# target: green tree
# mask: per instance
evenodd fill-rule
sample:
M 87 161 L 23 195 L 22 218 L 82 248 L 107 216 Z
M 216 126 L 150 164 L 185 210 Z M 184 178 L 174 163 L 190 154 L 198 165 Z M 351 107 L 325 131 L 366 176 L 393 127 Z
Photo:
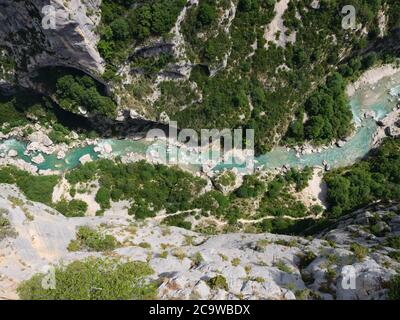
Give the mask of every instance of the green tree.
M 214 6 L 209 3 L 205 1 L 201 1 L 199 6 L 198 13 L 198 18 L 200 23 L 204 26 L 210 25 L 212 23 L 216 20 L 217 16 L 216 10 L 215 6 Z
M 111 195 L 110 190 L 104 187 L 100 187 L 95 197 L 96 202 L 99 203 L 102 209 L 107 209 L 111 207 L 110 203 Z
M 115 40 L 122 41 L 128 38 L 129 34 L 129 26 L 127 22 L 124 18 L 118 18 L 112 22 L 110 26 L 112 31 L 112 35 Z

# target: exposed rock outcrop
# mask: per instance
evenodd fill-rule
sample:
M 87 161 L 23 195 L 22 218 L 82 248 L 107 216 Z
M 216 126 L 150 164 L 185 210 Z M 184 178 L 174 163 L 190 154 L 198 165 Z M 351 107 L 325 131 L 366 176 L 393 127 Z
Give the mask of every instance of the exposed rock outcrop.
M 386 240 L 400 233 L 400 221 L 396 205 L 385 207 L 373 206 L 344 217 L 334 226 L 313 239 L 269 234 L 230 234 L 207 236 L 182 229 L 146 223 L 137 226 L 133 233 L 131 218 L 123 215 L 108 215 L 104 217 L 66 218 L 47 206 L 27 201 L 16 188 L 8 185 L 0 185 L 0 207 L 17 235 L 0 240 L 0 298 L 17 298 L 16 288 L 20 282 L 38 272 L 43 272 L 46 266 L 62 261 L 66 263 L 100 253 L 83 251 L 69 252 L 66 247 L 75 237 L 76 227 L 83 225 L 98 228 L 115 236 L 122 246 L 114 251 L 112 255 L 143 261 L 148 261 L 155 271 L 153 278 L 160 282 L 158 293 L 160 299 L 314 299 L 385 299 L 387 292 L 384 285 L 393 276 L 400 265 L 390 254 L 397 251 Z M 208 280 L 219 275 L 225 278 L 227 286 L 223 288 L 215 287 Z M 353 249 L 355 243 L 364 249 L 358 252 Z M 15 197 L 20 199 L 16 205 Z
M 33 72 L 43 67 L 52 66 L 65 66 L 77 68 L 89 73 L 102 73 L 104 69 L 103 61 L 96 48 L 97 38 L 94 30 L 100 19 L 99 8 L 102 0 L 91 0 L 87 1 L 77 0 L 66 1 L 60 0 L 28 0 L 24 1 L 6 0 L 0 0 L 0 44 L 10 49 L 14 57 L 19 73 L 19 84 L 28 87 L 30 86 L 29 77 Z M 54 28 L 52 28 L 51 21 L 54 16 Z

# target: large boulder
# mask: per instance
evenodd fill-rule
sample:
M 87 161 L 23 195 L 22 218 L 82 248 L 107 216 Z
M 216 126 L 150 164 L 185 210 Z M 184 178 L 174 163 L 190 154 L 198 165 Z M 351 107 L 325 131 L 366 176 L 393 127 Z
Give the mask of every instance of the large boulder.
M 43 146 L 48 147 L 52 145 L 53 145 L 53 143 L 51 139 L 44 133 L 40 131 L 38 131 L 33 133 L 28 136 L 28 140 L 32 143 L 37 143 Z

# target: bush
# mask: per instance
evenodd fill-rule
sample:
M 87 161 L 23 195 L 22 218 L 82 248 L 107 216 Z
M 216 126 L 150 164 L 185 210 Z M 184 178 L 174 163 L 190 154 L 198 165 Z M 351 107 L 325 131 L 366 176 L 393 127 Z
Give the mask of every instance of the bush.
M 312 251 L 307 251 L 300 255 L 299 269 L 303 269 L 305 268 L 314 261 L 317 257 Z
M 211 289 L 221 289 L 227 291 L 229 290 L 228 284 L 225 277 L 221 275 L 218 275 L 214 277 L 209 279 L 207 282 L 207 283 Z
M 83 226 L 78 229 L 77 235 L 77 239 L 72 241 L 69 246 L 69 249 L 72 249 L 72 251 L 77 251 L 80 249 L 86 249 L 90 251 L 111 251 L 118 247 L 118 242 L 114 236 L 110 235 L 104 235 L 97 231 L 87 226 Z
M 11 166 L 0 169 L 0 183 L 8 183 L 10 184 L 15 183 L 29 200 L 39 202 L 50 205 L 52 201 L 52 196 L 55 185 L 58 183 L 59 177 L 57 176 L 38 176 L 27 173 L 26 171 L 20 170 L 12 166 Z
M 59 266 L 55 268 L 55 289 L 44 289 L 42 283 L 45 278 L 45 274 L 36 274 L 30 279 L 21 283 L 17 290 L 20 299 L 25 300 L 131 300 L 154 299 L 156 296 L 156 287 L 154 283 L 146 281 L 146 277 L 154 273 L 154 272 L 148 264 L 143 262 L 121 262 L 116 259 L 110 259 L 90 258 L 83 261 L 76 261 L 66 266 Z
M 287 265 L 286 264 L 283 260 L 278 260 L 280 261 L 276 262 L 275 266 L 281 271 L 287 273 L 293 273 L 292 269 Z
M 194 264 L 194 265 L 199 266 L 204 260 L 204 259 L 200 252 L 196 252 L 192 259 L 192 260 Z
M 74 185 L 81 182 L 88 182 L 94 179 L 96 174 L 97 169 L 97 165 L 96 162 L 89 162 L 74 169 L 66 174 L 66 178 L 69 183 Z
M 200 22 L 203 26 L 209 25 L 215 21 L 217 17 L 216 7 L 215 9 L 212 4 L 205 2 L 207 1 L 202 1 L 199 6 L 198 13 L 198 18 Z
M 387 241 L 387 245 L 390 247 L 394 248 L 395 249 L 400 249 L 400 236 L 391 236 L 393 237 L 389 237 L 386 241 Z
M 101 208 L 103 209 L 107 209 L 111 207 L 110 203 L 111 195 L 110 191 L 106 188 L 104 187 L 100 187 L 95 197 L 96 202 L 99 203 Z
M 81 217 L 85 216 L 88 206 L 86 202 L 79 200 L 75 200 L 68 201 L 64 199 L 63 199 L 55 205 L 55 209 L 67 217 Z
M 236 266 L 235 267 L 240 265 L 241 260 L 238 258 L 233 258 L 231 262 L 232 266 Z
M 8 237 L 15 237 L 17 234 L 13 227 L 11 225 L 10 221 L 6 218 L 5 213 L 7 212 L 5 209 L 1 209 L 0 214 L 0 241 Z
M 247 175 L 249 176 L 245 176 L 243 180 L 243 184 L 235 192 L 238 197 L 243 198 L 257 197 L 258 196 L 264 191 L 265 191 L 265 187 L 264 183 L 259 180 L 256 176 L 252 175 L 253 176 Z
M 110 26 L 112 31 L 112 35 L 115 40 L 125 40 L 129 35 L 129 26 L 126 20 L 122 18 L 118 18 L 112 22 Z
M 173 215 L 164 219 L 163 222 L 165 224 L 169 226 L 173 226 L 189 230 L 191 230 L 192 226 L 192 225 L 189 221 L 185 221 L 185 219 L 187 216 L 187 214 L 180 214 L 176 215 Z
M 400 275 L 395 275 L 390 281 L 388 287 L 389 287 L 388 298 L 391 300 L 400 300 Z
M 368 254 L 369 251 L 368 248 L 363 246 L 356 243 L 352 243 L 350 249 L 354 254 L 354 255 L 357 260 L 357 261 L 361 261 L 365 259 Z

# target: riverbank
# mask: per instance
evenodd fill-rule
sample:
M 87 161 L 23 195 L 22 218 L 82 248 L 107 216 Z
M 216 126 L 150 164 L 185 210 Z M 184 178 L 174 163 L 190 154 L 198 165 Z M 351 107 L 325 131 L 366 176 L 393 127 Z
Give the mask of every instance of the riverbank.
M 247 174 L 254 171 L 265 171 L 293 167 L 324 167 L 327 171 L 331 168 L 349 165 L 360 159 L 368 153 L 370 149 L 378 146 L 383 138 L 396 132 L 394 127 L 399 114 L 393 113 L 398 102 L 400 91 L 400 69 L 390 65 L 386 65 L 369 70 L 357 81 L 347 88 L 348 93 L 353 93 L 350 104 L 354 117 L 356 129 L 351 136 L 344 141 L 338 141 L 329 145 L 316 148 L 310 145 L 306 145 L 291 149 L 279 147 L 263 155 L 254 158 L 253 154 L 245 152 L 225 155 L 225 160 L 235 158 L 230 164 L 214 158 L 204 163 L 204 153 L 208 158 L 208 152 L 204 152 L 205 148 L 188 147 L 184 144 L 172 141 L 167 138 L 145 139 L 138 141 L 126 139 L 122 140 L 112 139 L 86 139 L 73 132 L 68 137 L 71 142 L 67 144 L 54 144 L 49 138 L 50 128 L 44 128 L 36 124 L 14 129 L 7 134 L 0 135 L 0 165 L 12 164 L 22 169 L 41 174 L 51 174 L 64 172 L 84 163 L 101 158 L 111 158 L 120 157 L 124 163 L 146 160 L 152 163 L 158 163 L 178 165 L 183 169 L 188 170 L 195 174 L 200 174 L 212 177 L 224 170 L 237 168 L 240 175 Z M 392 120 L 378 127 L 377 121 L 382 121 L 387 116 Z M 216 143 L 206 148 L 210 150 L 216 149 Z M 177 157 L 180 161 L 170 162 Z M 26 130 L 33 133 L 26 135 Z
M 357 91 L 364 87 L 373 86 L 381 80 L 387 77 L 390 77 L 400 72 L 400 67 L 389 64 L 390 65 L 384 65 L 377 67 L 371 69 L 367 71 L 356 81 L 348 86 L 346 92 L 349 97 L 353 96 Z

